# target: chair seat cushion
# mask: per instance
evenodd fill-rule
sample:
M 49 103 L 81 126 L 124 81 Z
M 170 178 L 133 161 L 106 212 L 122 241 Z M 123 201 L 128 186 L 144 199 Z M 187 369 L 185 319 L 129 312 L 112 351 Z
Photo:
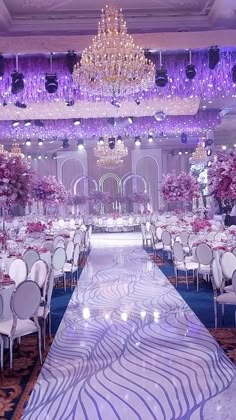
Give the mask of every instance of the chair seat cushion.
M 232 292 L 234 292 L 233 286 L 231 285 L 226 286 L 224 287 L 224 291 L 227 293 Z
M 58 277 L 62 277 L 63 275 L 63 271 L 59 270 L 54 270 L 54 278 Z
M 35 324 L 32 320 L 26 319 L 27 320 L 22 320 L 18 319 L 16 328 L 14 336 L 23 336 L 37 331 L 37 328 Z M 12 328 L 13 320 L 11 319 L 12 320 L 2 321 L 0 323 L 0 334 L 4 335 L 9 336 Z
M 177 269 L 180 270 L 186 271 L 187 270 L 197 270 L 198 268 L 198 263 L 194 262 L 186 262 L 185 264 L 183 263 L 177 263 L 176 266 Z
M 183 249 L 185 253 L 190 253 L 190 249 L 189 246 L 184 246 Z
M 218 303 L 225 304 L 229 304 L 236 305 L 236 294 L 233 292 L 229 292 L 227 293 L 223 293 L 216 298 L 216 300 Z
M 171 252 L 171 250 L 172 250 L 170 245 L 164 245 L 163 248 L 165 251 Z
M 77 269 L 77 267 L 72 265 L 73 264 L 67 263 L 64 265 L 64 272 L 75 272 Z
M 156 250 L 162 250 L 163 248 L 163 244 L 160 242 L 158 242 L 154 244 L 153 248 Z
M 205 265 L 201 264 L 199 268 L 199 273 L 202 274 L 210 274 L 211 272 L 211 266 L 209 265 Z
M 47 306 L 46 311 L 44 306 L 40 306 L 38 309 L 38 317 L 40 318 L 44 318 L 45 317 L 46 319 L 50 311 L 48 307 Z

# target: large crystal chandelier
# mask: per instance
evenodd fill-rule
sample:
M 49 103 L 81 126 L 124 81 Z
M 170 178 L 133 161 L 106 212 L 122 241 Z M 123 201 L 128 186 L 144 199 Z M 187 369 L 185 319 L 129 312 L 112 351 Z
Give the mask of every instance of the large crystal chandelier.
M 198 144 L 196 149 L 192 154 L 192 155 L 189 160 L 191 165 L 200 166 L 205 166 L 205 165 L 207 162 L 207 156 L 205 146 L 205 144 L 203 140 L 200 140 Z
M 142 48 L 134 44 L 133 38 L 127 33 L 127 29 L 122 12 L 111 5 L 102 10 L 101 20 L 98 25 L 98 35 L 93 38 L 92 45 L 83 51 L 80 62 L 74 68 L 73 75 L 75 82 L 79 85 L 81 92 L 93 96 L 99 96 L 103 98 L 114 99 L 121 99 L 133 94 L 137 94 L 152 87 L 155 81 L 155 66 L 150 60 L 146 59 Z
M 110 138 L 106 137 L 103 143 L 98 143 L 94 149 L 94 153 L 97 158 L 97 165 L 104 168 L 109 169 L 117 168 L 123 165 L 125 161 L 122 159 L 128 155 L 128 150 L 126 146 L 125 148 L 124 142 L 120 139 L 118 143 L 114 138 L 114 147 L 112 150 L 109 144 L 109 139 Z

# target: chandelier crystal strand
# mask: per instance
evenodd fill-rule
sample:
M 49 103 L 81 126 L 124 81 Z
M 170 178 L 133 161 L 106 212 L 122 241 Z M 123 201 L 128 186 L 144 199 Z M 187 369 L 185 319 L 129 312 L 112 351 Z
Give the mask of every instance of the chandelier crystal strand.
M 200 140 L 198 144 L 196 149 L 192 154 L 192 155 L 189 160 L 192 165 L 204 166 L 206 164 L 207 160 L 207 156 L 205 146 L 205 144 L 203 140 Z
M 106 137 L 103 144 L 98 143 L 94 149 L 94 153 L 97 158 L 97 165 L 104 168 L 111 169 L 116 168 L 121 166 L 125 163 L 124 162 L 123 158 L 127 156 L 128 154 L 128 150 L 123 141 L 118 142 L 120 143 L 115 142 L 115 146 L 113 150 L 109 146 L 109 139 L 110 138 Z
M 102 11 L 101 20 L 98 25 L 98 34 L 94 38 L 91 46 L 83 51 L 80 62 L 75 67 L 73 73 L 74 80 L 79 86 L 82 93 L 109 99 L 114 98 L 122 98 L 145 91 L 154 86 L 155 82 L 155 67 L 153 63 L 145 58 L 144 51 L 141 47 L 135 45 L 132 37 L 127 33 L 127 29 L 121 9 L 119 10 L 110 4 Z

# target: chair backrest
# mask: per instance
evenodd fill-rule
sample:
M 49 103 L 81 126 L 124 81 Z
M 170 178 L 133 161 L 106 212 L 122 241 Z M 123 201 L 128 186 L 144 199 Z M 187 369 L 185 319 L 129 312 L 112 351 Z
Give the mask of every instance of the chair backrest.
M 62 235 L 58 235 L 54 238 L 53 243 L 53 249 L 56 249 L 58 246 L 57 245 L 59 241 L 63 241 L 64 243 L 64 237 Z
M 28 273 L 30 273 L 33 265 L 36 261 L 40 259 L 40 257 L 39 253 L 35 250 L 31 249 L 33 250 L 28 250 L 24 253 L 23 258 L 23 259 L 26 263 L 28 268 Z
M 76 244 L 74 249 L 73 260 L 73 265 L 76 266 L 78 265 L 78 263 L 80 252 L 80 245 L 78 244 Z
M 175 242 L 173 246 L 173 250 L 174 260 L 177 262 L 183 262 L 184 260 L 184 254 L 183 247 L 182 243 L 178 242 Z
M 232 279 L 233 272 L 236 270 L 236 256 L 231 252 L 226 252 L 222 254 L 220 260 L 222 270 L 224 278 L 227 279 Z
M 216 233 L 215 231 L 212 231 L 207 234 L 207 238 L 209 241 L 213 241 L 215 237 Z
M 236 293 L 236 269 L 233 273 L 232 278 L 232 284 L 234 292 Z
M 45 252 L 41 254 L 40 255 L 41 260 L 45 261 L 48 267 L 49 270 L 51 267 L 51 253 L 52 252 L 48 251 L 46 252 Z
M 48 277 L 47 288 L 45 292 L 45 298 L 47 307 L 50 309 L 52 293 L 53 293 L 54 282 L 54 278 L 53 271 L 52 268 L 49 272 Z M 46 310 L 46 307 L 45 308 Z
M 69 241 L 66 247 L 66 255 L 67 261 L 71 261 L 72 257 L 73 257 L 74 247 L 74 243 L 73 241 Z
M 221 289 L 223 280 L 223 278 L 221 266 L 219 260 L 220 259 L 214 258 L 212 262 L 212 268 L 213 286 L 213 290 L 214 288 L 219 289 Z
M 156 230 L 156 236 L 158 240 L 158 241 L 162 241 L 161 240 L 163 229 L 161 227 L 157 227 Z
M 56 248 L 52 257 L 52 265 L 54 269 L 58 271 L 62 269 L 66 261 L 66 253 L 64 248 Z
M 3 312 L 4 305 L 3 300 L 3 298 L 1 294 L 0 295 L 0 319 L 1 319 Z
M 188 246 L 189 232 L 185 231 L 183 231 L 179 234 L 180 240 L 183 246 Z
M 42 246 L 42 248 L 44 248 L 48 250 L 48 251 L 52 251 L 52 245 L 53 247 L 52 241 L 45 241 Z
M 36 282 L 39 286 L 41 288 L 43 287 L 47 279 L 48 271 L 48 267 L 45 261 L 41 260 L 38 260 L 33 264 L 30 275 L 31 280 Z
M 27 280 L 17 286 L 11 297 L 11 301 L 10 304 L 13 315 L 17 318 L 22 319 L 26 319 L 30 318 L 35 315 L 37 311 L 41 301 L 41 293 L 38 284 L 31 280 Z
M 236 246 L 233 250 L 232 248 L 232 252 L 236 257 Z
M 15 259 L 11 264 L 9 270 L 9 276 L 16 284 L 17 285 L 26 280 L 27 276 L 27 266 L 26 262 L 22 259 Z
M 203 265 L 207 265 L 211 264 L 213 258 L 213 254 L 212 250 L 208 244 L 204 243 L 201 243 L 197 245 L 196 252 L 196 256 L 199 263 Z
M 77 232 L 75 235 L 73 240 L 75 245 L 77 244 L 81 244 L 82 240 L 82 232 Z
M 54 249 L 61 247 L 61 248 L 65 248 L 65 244 L 64 240 L 59 240 L 61 241 L 57 241 L 56 246 Z
M 171 236 L 169 232 L 165 230 L 162 232 L 161 239 L 162 241 L 165 246 L 167 246 L 171 245 Z

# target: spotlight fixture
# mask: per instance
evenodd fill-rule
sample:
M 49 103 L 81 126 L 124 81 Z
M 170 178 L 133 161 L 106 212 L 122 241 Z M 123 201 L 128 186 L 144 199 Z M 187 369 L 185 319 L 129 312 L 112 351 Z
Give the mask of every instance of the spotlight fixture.
M 182 151 L 179 151 L 178 154 L 181 155 L 183 154 Z
M 70 147 L 69 140 L 66 138 L 63 139 L 62 148 L 65 149 L 67 148 Z
M 148 142 L 151 143 L 153 143 L 154 140 L 152 135 L 149 134 L 148 138 Z
M 104 138 L 102 137 L 100 137 L 98 141 L 98 143 L 102 145 L 103 143 L 104 145 Z
M 115 107 L 120 108 L 121 107 L 121 103 L 115 98 L 114 97 L 111 101 L 111 104 Z
M 40 127 L 44 127 L 44 123 L 40 120 L 35 120 L 34 123 L 35 126 Z
M 78 140 L 77 144 L 78 150 L 82 151 L 83 149 L 84 151 L 84 144 L 83 140 L 79 139 L 81 140 Z
M 16 103 L 14 105 L 19 108 L 24 109 L 28 108 L 27 107 L 27 105 L 26 104 L 19 101 L 16 101 Z
M 130 125 L 133 124 L 133 117 L 129 116 L 131 117 L 127 117 L 129 118 L 127 119 Z
M 32 146 L 30 145 L 32 144 L 30 139 L 27 139 L 25 143 L 27 147 L 28 146 Z
M 195 67 L 192 63 L 192 53 L 190 49 L 189 54 L 189 64 L 187 65 L 185 70 L 186 76 L 189 80 L 193 80 L 194 79 L 196 75 L 196 71 Z
M 209 67 L 211 70 L 214 70 L 217 65 L 220 61 L 220 48 L 219 50 L 218 46 L 213 46 L 209 49 L 208 53 Z
M 39 138 L 38 141 L 38 146 L 42 146 L 43 144 L 43 140 Z
M 73 124 L 76 126 L 80 125 L 81 123 L 80 119 L 74 119 Z
M 24 123 L 25 127 L 27 127 L 31 125 L 31 121 L 30 120 L 26 120 Z
M 208 161 L 207 163 L 207 167 L 211 167 L 212 165 L 212 161 Z
M 234 65 L 234 67 L 232 69 L 232 79 L 234 84 L 236 84 L 236 65 Z
M 136 146 L 140 146 L 141 144 L 141 138 L 138 136 L 136 136 L 135 139 L 135 144 Z
M 222 147 L 222 151 L 223 149 L 224 151 L 228 148 L 227 147 L 226 145 L 222 145 L 221 149 Z
M 185 151 L 185 155 L 188 155 L 189 152 L 187 151 Z
M 154 117 L 157 122 L 161 122 L 166 118 L 166 114 L 162 111 L 159 111 L 155 113 L 154 116 Z
M 181 135 L 181 143 L 183 144 L 187 144 L 188 140 L 188 139 L 187 135 L 183 132 Z
M 107 121 L 107 123 L 113 126 L 113 127 L 116 126 L 116 122 L 114 118 L 108 118 Z
M 28 155 L 27 158 L 30 159 L 31 159 L 31 155 Z
M 19 126 L 20 122 L 18 121 L 13 121 L 12 124 L 13 127 L 15 127 Z
M 74 50 L 70 51 L 70 49 L 66 55 L 66 64 L 70 73 L 72 74 L 74 69 L 74 67 L 77 63 L 78 59 L 77 55 Z
M 141 101 L 138 97 L 135 101 L 136 104 L 139 105 L 140 105 Z
M 112 137 L 108 139 L 108 145 L 111 150 L 114 150 L 115 148 L 115 139 L 116 138 Z
M 206 155 L 207 153 L 207 155 L 209 158 L 212 154 L 212 149 L 208 149 Z
M 0 77 L 3 77 L 5 69 L 5 66 L 4 59 L 3 55 L 0 54 Z
M 67 100 L 66 102 L 66 106 L 70 107 L 73 106 L 74 106 L 75 102 L 73 99 L 71 100 Z
M 206 139 L 205 142 L 205 147 L 209 147 L 213 144 L 213 140 L 211 139 Z
M 171 150 L 169 154 L 171 157 L 174 157 L 175 153 L 174 150 Z
M 167 85 L 168 81 L 167 69 L 164 68 L 162 62 L 162 53 L 160 50 L 160 56 L 159 54 L 160 60 L 160 65 L 159 69 L 156 70 L 155 81 L 155 82 L 158 87 L 165 87 Z
M 51 157 L 54 161 L 57 157 L 57 155 L 55 151 L 51 156 Z
M 47 159 L 48 159 L 48 155 L 45 155 L 44 158 Z
M 50 73 L 46 73 L 45 80 L 45 87 L 46 91 L 50 94 L 56 93 L 58 89 L 58 83 L 57 74 L 55 73 L 53 73 L 52 60 L 53 55 L 51 52 L 50 57 Z
M 122 138 L 123 137 L 119 136 L 117 138 L 117 144 L 121 144 L 122 142 Z
M 16 56 L 16 68 L 12 74 L 11 75 L 12 80 L 11 87 L 11 93 L 13 94 L 17 94 L 21 92 L 24 88 L 24 78 L 23 74 L 19 72 L 18 65 L 18 53 Z
M 38 159 L 41 160 L 42 158 L 42 156 L 40 155 L 38 155 Z

